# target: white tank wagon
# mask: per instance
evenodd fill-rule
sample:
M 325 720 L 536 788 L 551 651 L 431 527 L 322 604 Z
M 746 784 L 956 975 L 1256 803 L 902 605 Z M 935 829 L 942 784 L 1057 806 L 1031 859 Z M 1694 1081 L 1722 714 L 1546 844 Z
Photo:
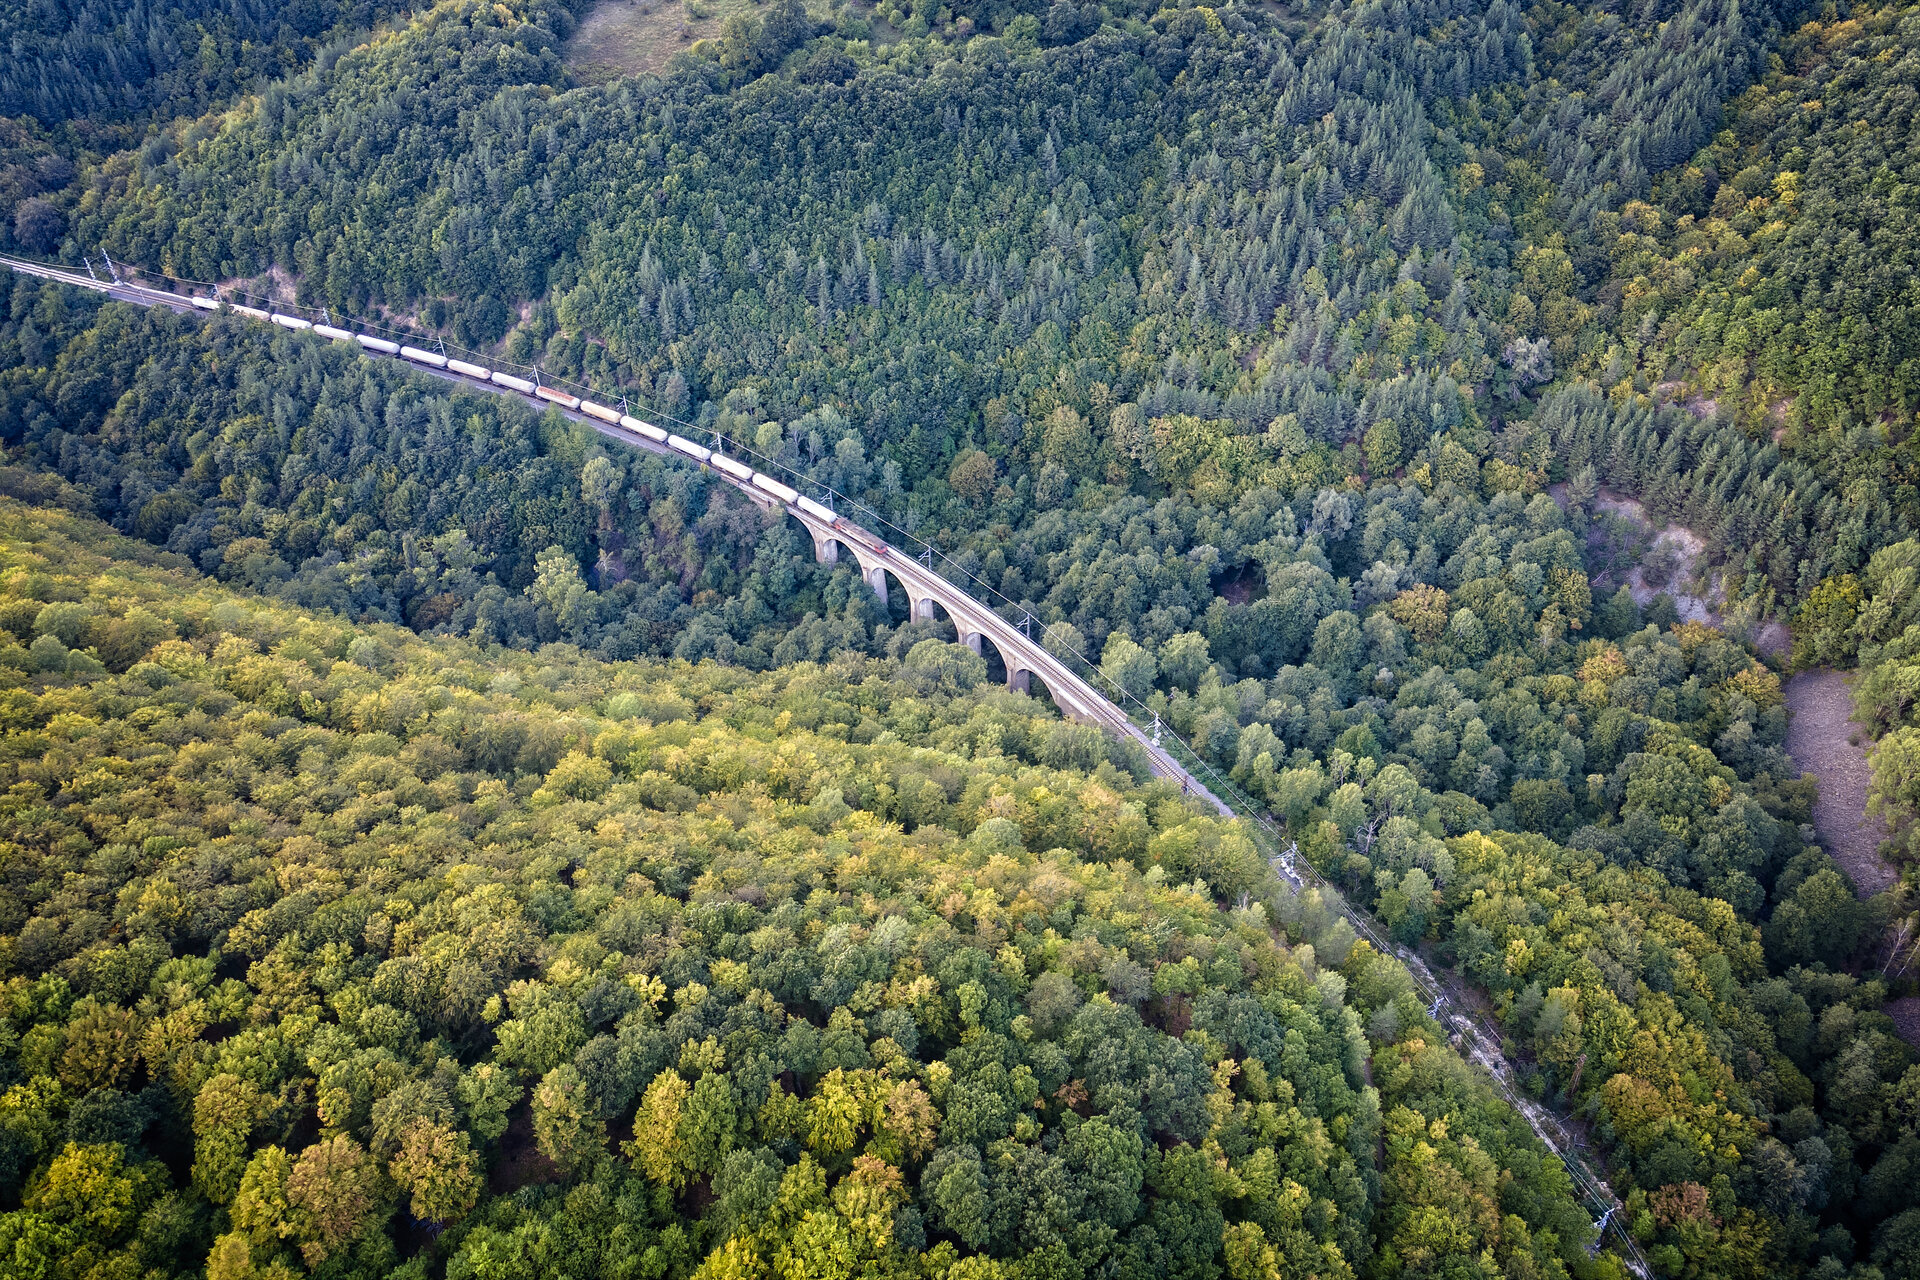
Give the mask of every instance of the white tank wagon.
M 623 415 L 618 422 L 620 426 L 656 443 L 665 444 L 669 438 L 668 433 L 659 427 L 629 415 Z
M 831 526 L 837 521 L 836 513 L 830 508 L 807 496 L 796 494 L 794 502 L 803 512 Z
M 547 386 L 536 386 L 534 392 L 537 397 L 558 405 L 569 410 L 578 411 L 582 402 L 579 398 Z
M 490 376 L 490 381 L 495 385 L 527 395 L 533 394 L 535 390 L 535 384 L 530 380 L 524 379 L 498 371 L 493 371 Z
M 800 496 L 797 490 L 763 473 L 753 472 L 751 476 L 751 482 L 754 487 L 774 496 L 784 503 L 790 505 L 796 503 Z
M 676 451 L 704 463 L 712 456 L 711 451 L 677 434 L 668 436 L 667 445 Z
M 446 368 L 448 359 L 443 355 L 403 344 L 399 352 L 402 358 L 415 363 L 437 368 Z
M 314 325 L 310 321 L 280 313 L 271 313 L 270 318 L 271 323 L 280 327 L 296 331 L 304 331 L 313 329 Z
M 620 424 L 621 415 L 618 410 L 587 400 L 582 399 L 579 405 L 579 411 L 589 416 L 612 425 Z
M 480 381 L 484 382 L 489 380 L 491 371 L 482 366 L 468 362 L 450 358 L 447 365 L 449 371 Z
M 399 344 L 391 341 L 363 334 L 354 336 L 354 340 L 364 349 L 387 355 L 398 355 L 402 349 Z
M 734 459 L 718 453 L 712 453 L 709 459 L 710 465 L 743 484 L 750 484 L 754 474 L 752 469 Z
M 334 341 L 352 341 L 353 335 L 348 331 L 324 324 L 315 324 L 312 330 L 317 336 Z

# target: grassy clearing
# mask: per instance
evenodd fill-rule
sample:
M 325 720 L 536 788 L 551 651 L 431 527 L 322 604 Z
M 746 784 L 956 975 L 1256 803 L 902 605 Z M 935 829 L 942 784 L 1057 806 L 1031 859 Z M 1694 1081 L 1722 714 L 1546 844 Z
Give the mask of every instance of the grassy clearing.
M 580 80 L 594 82 L 665 71 L 673 56 L 690 48 L 696 41 L 719 37 L 727 19 L 737 13 L 759 13 L 768 8 L 766 0 L 602 0 L 585 18 L 566 47 L 566 59 Z M 830 17 L 827 4 L 810 2 L 807 9 L 818 21 Z

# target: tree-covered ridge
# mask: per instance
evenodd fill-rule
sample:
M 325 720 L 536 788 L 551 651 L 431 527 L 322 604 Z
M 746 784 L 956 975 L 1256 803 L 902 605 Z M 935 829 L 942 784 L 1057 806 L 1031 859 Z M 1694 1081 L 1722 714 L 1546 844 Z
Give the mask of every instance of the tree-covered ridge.
M 44 125 L 68 124 L 97 140 L 111 135 L 111 127 L 129 121 L 160 121 L 202 114 L 262 80 L 278 79 L 301 68 L 330 37 L 362 30 L 406 7 L 373 0 L 303 0 L 286 4 L 176 0 L 166 4 L 126 6 L 98 0 L 13 0 L 0 9 L 0 37 L 12 54 L 0 76 L 0 117 L 28 117 Z
M 349 38 L 410 8 L 378 0 L 298 0 L 290 4 L 258 0 L 174 0 L 170 3 L 126 4 L 108 0 L 21 0 L 0 5 L 0 44 L 10 55 L 0 65 L 0 250 L 47 256 L 62 247 L 73 205 L 86 199 L 86 183 L 74 183 L 83 170 L 138 146 L 148 163 L 161 164 L 179 136 L 209 136 L 218 126 L 212 115 L 246 93 L 341 52 Z
M 1920 398 L 1920 334 L 1913 314 L 1916 136 L 1912 85 L 1920 73 L 1920 15 L 1908 4 L 1859 8 L 1807 24 L 1782 42 L 1768 76 L 1729 104 L 1726 126 L 1702 152 L 1663 177 L 1647 203 L 1636 202 L 1605 218 L 1611 250 L 1612 358 L 1630 371 L 1637 360 L 1657 379 L 1685 378 L 1754 426 L 1787 427 L 1790 447 L 1813 448 L 1819 434 L 1883 425 L 1903 441 Z
M 557 94 L 550 14 L 447 4 L 403 33 L 290 85 L 285 99 L 182 153 L 168 170 L 131 169 L 85 228 L 130 254 L 206 278 L 253 273 L 273 261 L 298 270 L 304 290 L 340 309 L 449 296 L 455 333 L 490 342 L 506 327 L 505 302 L 547 297 L 514 349 L 541 344 L 556 370 L 634 385 L 670 411 L 744 387 L 787 417 L 830 402 L 902 466 L 910 488 L 945 470 L 967 434 L 994 457 L 1027 452 L 1054 406 L 1029 403 L 1044 390 L 1105 433 L 1110 409 L 1165 383 L 1161 398 L 1230 408 L 1247 431 L 1291 408 L 1325 438 L 1356 416 L 1359 391 L 1333 397 L 1352 352 L 1320 379 L 1281 367 L 1246 376 L 1203 350 L 1267 327 L 1284 300 L 1326 357 L 1350 321 L 1355 350 L 1383 349 L 1396 322 L 1405 338 L 1369 362 L 1382 373 L 1423 367 L 1479 381 L 1489 336 L 1469 329 L 1472 293 L 1451 288 L 1475 251 L 1430 272 L 1426 259 L 1452 243 L 1456 226 L 1421 142 L 1428 127 L 1406 77 L 1464 68 L 1462 87 L 1495 81 L 1526 51 L 1512 10 L 1421 12 L 1411 42 L 1385 10 L 1288 34 L 1258 12 L 1170 12 L 1055 49 L 1035 49 L 1028 26 L 960 45 L 914 40 L 887 50 L 825 36 L 785 75 L 750 80 L 808 34 L 803 14 L 784 12 L 663 84 L 627 83 Z M 1056 480 L 1055 488 L 1144 457 L 1132 437 Z M 412 107 L 442 67 L 468 69 L 428 116 Z M 1074 353 L 1075 381 L 1055 388 L 1048 347 Z M 1418 297 L 1392 286 L 1413 250 Z
M 1433 906 L 1443 944 L 1493 997 L 1505 1030 L 1535 1056 L 1541 1089 L 1592 1116 L 1632 1223 L 1661 1274 L 1673 1276 L 1813 1274 L 1912 1275 L 1920 1208 L 1914 1192 L 1920 1065 L 1880 1010 L 1887 986 L 1838 969 L 1870 916 L 1835 867 L 1816 851 L 1798 857 L 1781 878 L 1781 904 L 1764 930 L 1742 921 L 1727 904 L 1675 886 L 1658 873 L 1528 835 L 1471 834 L 1446 843 L 1453 873 Z
M 1238 827 L 1195 815 L 1168 783 L 1136 783 L 1097 734 L 1062 724 L 1019 695 L 969 693 L 979 660 L 936 641 L 895 664 L 855 658 L 761 675 L 711 665 L 608 665 L 561 645 L 526 653 L 349 624 L 217 588 L 78 521 L 5 501 L 6 838 L 0 1149 L 15 1203 L 0 1218 L 6 1257 L 37 1275 L 189 1274 L 454 1275 L 1021 1275 L 1104 1268 L 1183 1275 L 1596 1274 L 1564 1173 L 1443 1047 L 1400 971 L 1297 905 L 1294 945 L 1277 938 L 1265 911 L 1215 906 L 1264 870 Z M 1373 1051 L 1392 1059 L 1377 1089 L 1365 1079 Z
M 300 78 L 166 160 L 120 166 L 81 213 L 84 238 L 201 279 L 286 268 L 306 300 L 349 312 L 384 307 L 474 345 L 505 338 L 506 353 L 710 422 L 985 563 L 1002 537 L 1053 508 L 1111 510 L 1120 490 L 1149 499 L 1209 489 L 1227 498 L 1408 466 L 1438 431 L 1474 456 L 1558 479 L 1619 462 L 1663 515 L 1697 524 L 1726 571 L 1725 591 L 1756 617 L 1865 560 L 1878 528 L 1900 529 L 1911 505 L 1851 447 L 1795 458 L 1650 405 L 1654 379 L 1601 339 L 1612 295 L 1596 296 L 1612 208 L 1704 137 L 1706 65 L 1735 85 L 1777 17 L 1709 3 L 1617 20 L 1501 4 L 1352 9 L 1302 22 L 1236 8 L 1118 16 L 1102 28 L 1010 18 L 999 35 L 874 46 L 851 25 L 821 36 L 793 5 L 737 28 L 666 78 L 567 90 L 554 35 L 571 21 L 565 10 L 452 4 Z M 1527 396 L 1560 367 L 1605 377 L 1611 402 L 1588 401 L 1577 384 L 1538 407 Z

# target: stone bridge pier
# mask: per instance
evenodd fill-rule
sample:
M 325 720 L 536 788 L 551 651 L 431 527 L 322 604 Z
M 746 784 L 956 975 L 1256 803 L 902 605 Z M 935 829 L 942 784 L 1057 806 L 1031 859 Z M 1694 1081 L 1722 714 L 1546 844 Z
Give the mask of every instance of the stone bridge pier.
M 843 548 L 851 553 L 865 581 L 883 604 L 890 598 L 889 573 L 897 579 L 909 597 L 911 619 L 934 620 L 937 606 L 954 623 L 959 641 L 975 653 L 984 655 L 984 643 L 990 640 L 1007 670 L 1007 688 L 1030 694 L 1034 672 L 1039 671 L 1062 714 L 1080 723 L 1103 724 L 1114 717 L 1103 714 L 1097 695 L 1064 670 L 1042 647 L 960 589 L 920 564 L 878 552 L 861 537 L 835 528 L 794 507 L 788 511 L 806 526 L 813 541 L 816 559 L 821 564 L 839 564 Z

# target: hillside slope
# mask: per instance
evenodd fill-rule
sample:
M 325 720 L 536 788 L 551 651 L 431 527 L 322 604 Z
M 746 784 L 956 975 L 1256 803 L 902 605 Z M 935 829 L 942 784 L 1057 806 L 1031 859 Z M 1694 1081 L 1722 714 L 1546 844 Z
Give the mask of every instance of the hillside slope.
M 1358 946 L 1287 944 L 1260 908 L 1228 912 L 1214 900 L 1269 883 L 1244 836 L 1117 768 L 1107 743 L 1012 694 L 972 692 L 979 660 L 935 641 L 896 665 L 855 658 L 757 675 L 710 665 L 607 664 L 560 645 L 525 653 L 342 623 L 213 586 L 80 520 L 0 500 L 5 752 L 0 1132 L 3 1255 L 33 1274 L 370 1275 L 1029 1275 L 1037 1269 L 1333 1277 L 1447 1263 L 1548 1277 L 1596 1273 L 1564 1174 L 1437 1040 L 1404 981 Z M 1348 1003 L 1339 959 L 1368 994 Z

